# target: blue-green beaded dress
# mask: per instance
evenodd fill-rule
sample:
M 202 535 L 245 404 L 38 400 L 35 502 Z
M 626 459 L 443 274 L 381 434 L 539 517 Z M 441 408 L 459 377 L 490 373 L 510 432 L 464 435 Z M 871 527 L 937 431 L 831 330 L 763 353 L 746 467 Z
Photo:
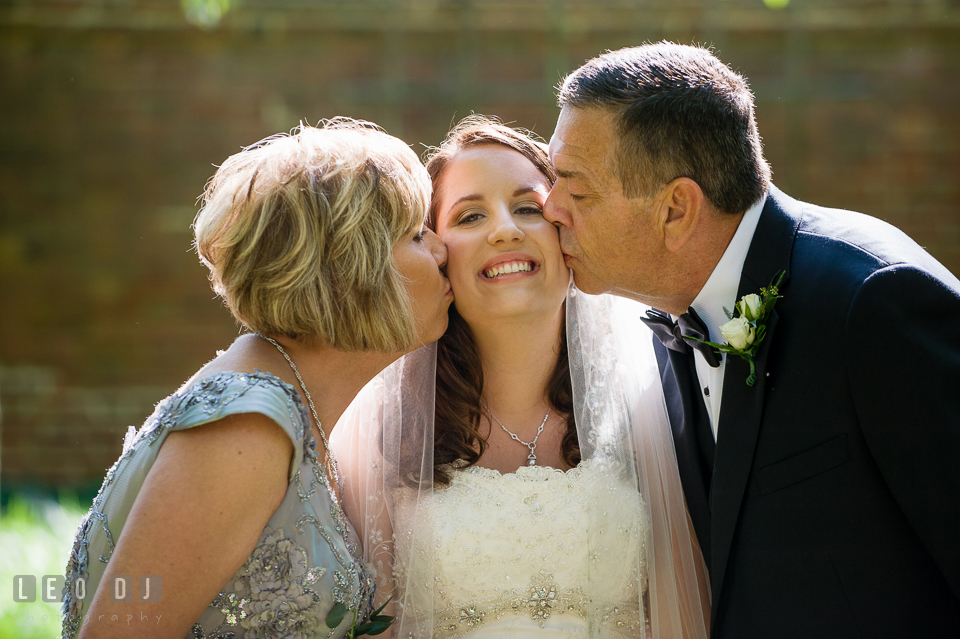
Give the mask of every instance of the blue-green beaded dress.
M 205 377 L 163 400 L 138 432 L 129 432 L 122 454 L 107 474 L 93 505 L 79 526 L 67 566 L 63 608 L 63 638 L 75 638 L 133 504 L 163 442 L 170 432 L 192 428 L 238 413 L 260 412 L 279 424 L 292 440 L 295 448 L 285 498 L 267 524 L 248 560 L 212 601 L 187 636 L 193 639 L 205 638 L 240 639 L 343 637 L 349 629 L 353 615 L 347 615 L 338 628 L 328 629 L 324 620 L 336 602 L 358 611 L 358 620 L 367 617 L 373 595 L 373 579 L 359 560 L 358 537 L 329 489 L 324 468 L 318 461 L 308 413 L 295 389 L 270 373 L 219 372 Z

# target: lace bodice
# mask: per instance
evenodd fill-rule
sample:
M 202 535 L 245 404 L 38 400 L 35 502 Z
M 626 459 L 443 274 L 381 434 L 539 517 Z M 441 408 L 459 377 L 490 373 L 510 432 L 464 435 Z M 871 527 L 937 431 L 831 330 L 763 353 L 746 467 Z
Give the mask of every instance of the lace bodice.
M 413 588 L 417 609 L 427 609 L 432 596 L 434 637 L 449 637 L 552 636 L 589 636 L 611 637 L 643 636 L 639 594 L 645 581 L 646 561 L 642 546 L 648 515 L 635 486 L 597 463 L 585 463 L 567 472 L 545 467 L 523 467 L 508 475 L 477 466 L 452 471 L 450 485 L 436 488 L 431 500 L 412 515 L 415 521 L 406 523 L 414 536 L 413 557 L 400 558 L 398 573 Z M 430 569 L 429 553 L 435 553 L 434 579 L 402 574 L 404 570 Z
M 140 430 L 129 432 L 120 458 L 109 471 L 88 515 L 80 523 L 67 567 L 63 609 L 63 638 L 75 637 L 83 621 L 84 612 L 98 586 L 132 506 L 165 438 L 170 432 L 199 426 L 232 414 L 258 412 L 272 418 L 291 438 L 294 444 L 288 489 L 280 506 L 271 517 L 250 557 L 201 616 L 187 637 L 194 639 L 235 637 L 239 639 L 344 637 L 353 617 L 349 614 L 337 629 L 328 629 L 324 621 L 336 601 L 358 610 L 360 619 L 368 614 L 374 583 L 358 559 L 357 536 L 328 488 L 325 470 L 318 461 L 307 413 L 295 389 L 267 372 L 250 374 L 225 372 L 209 375 L 163 400 Z M 77 580 L 85 581 L 86 601 L 77 600 Z

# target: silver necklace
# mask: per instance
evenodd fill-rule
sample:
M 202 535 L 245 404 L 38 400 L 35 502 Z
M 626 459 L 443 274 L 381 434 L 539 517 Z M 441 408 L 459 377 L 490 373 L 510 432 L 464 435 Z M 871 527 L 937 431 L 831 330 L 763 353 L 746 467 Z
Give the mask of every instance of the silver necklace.
M 326 456 L 332 471 L 334 480 L 336 484 L 336 491 L 339 491 L 339 486 L 340 476 L 338 466 L 323 430 L 312 398 L 295 364 L 280 344 L 273 339 L 269 337 L 256 333 L 256 335 L 274 345 L 287 361 L 294 373 L 306 398 L 313 417 L 315 421 L 325 450 Z
M 539 427 L 535 438 L 529 443 L 521 440 L 517 435 L 512 432 L 494 415 L 485 401 L 481 399 L 481 403 L 490 415 L 512 439 L 527 447 L 530 451 L 527 460 L 528 467 L 537 465 L 537 458 L 535 454 L 538 439 L 544 429 L 545 424 L 551 414 L 549 408 L 542 422 Z

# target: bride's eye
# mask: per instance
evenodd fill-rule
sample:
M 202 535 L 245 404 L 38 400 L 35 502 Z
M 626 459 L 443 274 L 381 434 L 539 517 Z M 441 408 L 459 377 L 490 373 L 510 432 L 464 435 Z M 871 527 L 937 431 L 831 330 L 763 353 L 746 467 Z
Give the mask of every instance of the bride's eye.
M 530 204 L 525 204 L 515 209 L 514 213 L 518 215 L 542 215 L 543 211 L 541 206 Z
M 468 224 L 479 220 L 482 218 L 482 214 L 477 211 L 468 211 L 463 214 L 460 217 L 457 221 L 457 225 Z

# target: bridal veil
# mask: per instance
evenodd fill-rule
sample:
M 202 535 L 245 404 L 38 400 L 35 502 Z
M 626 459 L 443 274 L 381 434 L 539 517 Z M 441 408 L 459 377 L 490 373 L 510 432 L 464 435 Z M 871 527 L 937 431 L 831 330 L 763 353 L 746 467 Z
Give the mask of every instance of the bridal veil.
M 600 464 L 635 486 L 639 507 L 649 515 L 639 551 L 622 559 L 637 564 L 641 577 L 638 586 L 642 625 L 653 639 L 681 638 L 707 639 L 710 604 L 705 569 L 686 509 L 651 334 L 639 319 L 647 307 L 622 298 L 582 294 L 571 284 L 566 301 L 566 325 L 576 422 L 582 461 Z M 345 510 L 358 531 L 365 561 L 377 572 L 377 605 L 393 597 L 385 613 L 397 617 L 391 629 L 395 637 L 433 637 L 432 592 L 435 556 L 423 550 L 431 545 L 416 542 L 413 530 L 424 530 L 432 499 L 436 344 L 430 344 L 402 358 L 374 379 L 361 393 L 338 424 L 331 439 L 343 476 L 342 499 Z M 604 507 L 588 505 L 589 531 L 588 547 L 609 553 L 602 540 Z M 588 636 L 599 636 L 601 609 L 588 617 Z M 588 562 L 588 581 L 605 579 L 591 558 Z

